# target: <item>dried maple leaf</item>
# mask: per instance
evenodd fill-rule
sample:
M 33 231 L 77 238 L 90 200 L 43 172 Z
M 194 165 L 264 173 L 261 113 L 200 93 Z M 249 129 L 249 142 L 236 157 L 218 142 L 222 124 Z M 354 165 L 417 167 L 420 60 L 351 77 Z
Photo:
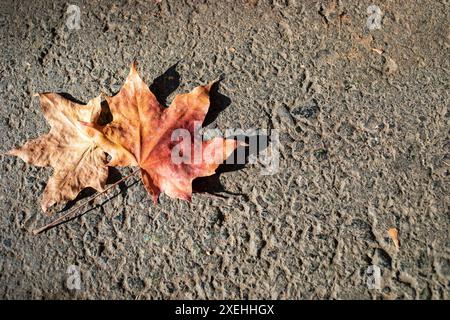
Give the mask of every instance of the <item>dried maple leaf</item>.
M 38 166 L 50 166 L 55 169 L 46 186 L 41 203 L 43 211 L 47 210 L 50 206 L 61 201 L 74 199 L 83 188 L 90 187 L 100 191 L 104 188 L 108 174 L 108 169 L 106 165 L 106 154 L 96 145 L 94 140 L 89 136 L 85 126 L 79 122 L 96 123 L 101 111 L 101 97 L 94 98 L 86 105 L 81 105 L 70 101 L 55 93 L 39 94 L 42 109 L 45 117 L 51 127 L 50 132 L 36 139 L 26 142 L 22 147 L 9 151 L 8 154 L 20 157 L 26 162 Z
M 138 74 L 134 63 L 126 80 L 119 93 L 112 97 L 106 97 L 114 120 L 99 131 L 92 127 L 91 134 L 111 157 L 110 166 L 139 166 L 141 170 L 142 180 L 148 192 L 152 195 L 155 202 L 162 191 L 171 197 L 190 200 L 192 192 L 192 181 L 197 177 L 208 176 L 214 174 L 217 167 L 237 148 L 237 140 L 217 138 L 210 141 L 200 141 L 202 151 L 198 160 L 187 163 L 173 161 L 172 152 L 177 143 L 172 138 L 172 133 L 177 129 L 186 129 L 192 138 L 195 134 L 195 122 L 202 123 L 209 108 L 209 94 L 210 86 L 199 86 L 189 93 L 177 95 L 168 108 L 161 106 L 154 95 Z M 192 153 L 197 150 L 193 138 L 190 143 Z

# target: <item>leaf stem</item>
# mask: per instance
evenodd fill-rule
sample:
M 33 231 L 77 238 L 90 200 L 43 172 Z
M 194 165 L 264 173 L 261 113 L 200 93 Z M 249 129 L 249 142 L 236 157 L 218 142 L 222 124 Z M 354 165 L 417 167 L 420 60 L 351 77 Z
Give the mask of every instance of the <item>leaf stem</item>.
M 114 183 L 105 189 L 101 192 L 96 194 L 82 204 L 74 208 L 62 216 L 58 218 L 46 225 L 40 228 L 33 230 L 32 234 L 36 235 L 64 223 L 76 218 L 84 214 L 83 212 L 81 213 L 75 214 L 79 209 L 83 208 L 92 201 L 101 195 L 106 193 L 109 190 L 117 185 L 133 176 L 142 169 L 139 168 L 127 176 Z

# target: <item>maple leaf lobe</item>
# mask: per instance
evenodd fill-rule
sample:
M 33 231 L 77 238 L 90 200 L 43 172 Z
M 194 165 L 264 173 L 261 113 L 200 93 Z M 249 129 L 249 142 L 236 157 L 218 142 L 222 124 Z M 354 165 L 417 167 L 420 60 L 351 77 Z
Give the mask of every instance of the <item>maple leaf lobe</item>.
M 106 165 L 106 154 L 99 148 L 95 144 L 79 121 L 90 123 L 97 120 L 101 112 L 100 97 L 93 99 L 86 105 L 77 104 L 56 93 L 43 93 L 39 95 L 42 111 L 51 128 L 49 133 L 27 142 L 21 147 L 12 150 L 7 153 L 16 156 L 28 163 L 38 166 L 49 166 L 54 168 L 53 174 L 49 179 L 42 198 L 41 205 L 44 212 L 54 204 L 66 200 L 73 200 L 81 190 L 87 187 L 91 187 L 99 191 L 103 190 L 108 174 L 108 169 Z

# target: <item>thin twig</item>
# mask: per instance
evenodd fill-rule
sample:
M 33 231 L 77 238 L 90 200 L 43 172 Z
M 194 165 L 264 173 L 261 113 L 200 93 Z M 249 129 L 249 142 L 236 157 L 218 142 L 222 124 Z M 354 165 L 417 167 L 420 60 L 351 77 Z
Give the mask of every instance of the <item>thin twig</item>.
M 62 216 L 56 219 L 50 223 L 40 228 L 33 230 L 33 234 L 36 235 L 42 232 L 50 229 L 61 224 L 76 218 L 84 214 L 83 212 L 81 213 L 75 214 L 79 209 L 83 208 L 88 204 L 98 197 L 117 185 L 138 173 L 141 169 L 139 168 L 127 176 L 114 183 L 107 188 L 101 192 L 94 195 L 88 200 L 82 204 L 74 208 Z

